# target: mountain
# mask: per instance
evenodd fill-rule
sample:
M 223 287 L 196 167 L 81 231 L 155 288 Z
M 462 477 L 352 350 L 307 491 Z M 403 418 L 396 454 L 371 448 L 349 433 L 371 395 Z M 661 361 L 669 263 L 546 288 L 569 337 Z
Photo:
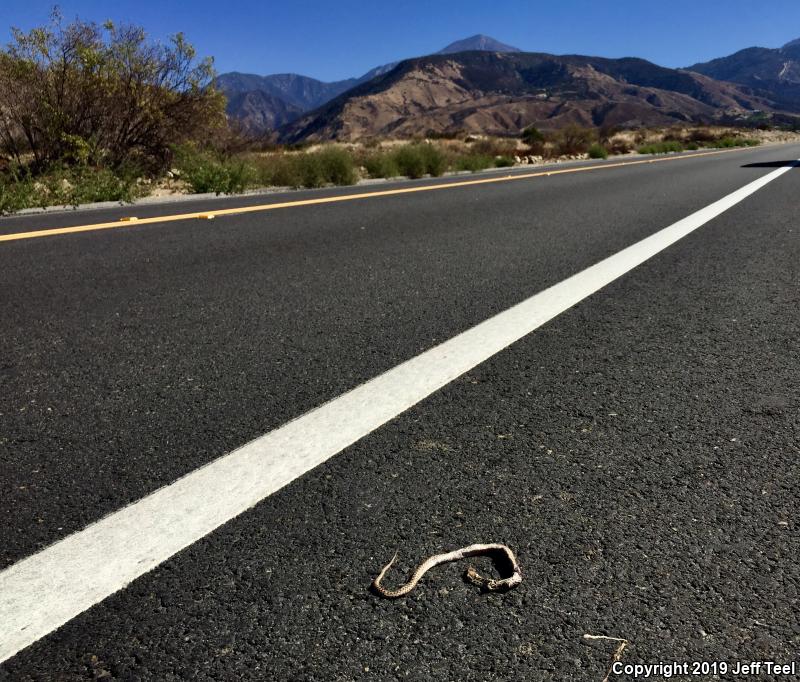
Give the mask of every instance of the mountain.
M 242 93 L 260 91 L 272 97 L 282 100 L 288 105 L 307 111 L 320 105 L 357 84 L 357 78 L 328 83 L 312 78 L 296 74 L 276 74 L 268 76 L 230 72 L 217 77 L 215 83 L 229 98 Z
M 255 135 L 259 135 L 268 130 L 274 130 L 300 117 L 307 109 L 293 105 L 278 97 L 269 94 L 262 89 L 234 93 L 228 100 L 227 110 L 239 123 L 244 131 Z
M 779 107 L 795 111 L 800 110 L 800 38 L 775 49 L 756 47 L 747 48 L 728 56 L 693 65 L 688 69 L 716 79 L 728 81 L 749 87 L 760 94 L 774 100 Z
M 401 62 L 393 62 L 372 69 L 360 77 L 331 82 L 326 82 L 296 74 L 277 74 L 264 76 L 234 72 L 224 73 L 216 78 L 215 84 L 228 98 L 227 112 L 230 117 L 239 121 L 245 129 L 255 133 L 263 132 L 293 120 L 305 112 L 312 110 L 333 99 L 340 94 L 358 85 L 372 80 L 389 72 Z M 506 45 L 488 36 L 479 34 L 450 44 L 438 53 L 445 54 L 470 50 L 505 52 L 519 52 L 517 48 Z
M 267 76 L 230 72 L 216 77 L 215 84 L 228 98 L 226 110 L 229 117 L 237 121 L 244 130 L 257 135 L 277 128 L 299 117 L 304 113 L 321 105 L 357 84 L 357 78 L 328 83 L 297 74 L 278 74 Z
M 665 68 L 637 58 L 612 59 L 574 55 L 560 56 L 538 53 L 461 52 L 405 60 L 387 74 L 356 86 L 279 130 L 281 140 L 352 140 L 375 136 L 408 137 L 421 134 L 469 131 L 500 135 L 516 133 L 530 124 L 553 129 L 572 123 L 588 126 L 616 125 L 628 127 L 741 119 L 757 111 L 773 111 L 773 103 L 740 86 L 717 81 L 701 74 Z
M 437 54 L 452 54 L 461 52 L 472 51 L 507 52 L 521 52 L 521 50 L 515 47 L 507 45 L 486 35 L 479 34 L 462 40 L 455 41 L 438 52 Z

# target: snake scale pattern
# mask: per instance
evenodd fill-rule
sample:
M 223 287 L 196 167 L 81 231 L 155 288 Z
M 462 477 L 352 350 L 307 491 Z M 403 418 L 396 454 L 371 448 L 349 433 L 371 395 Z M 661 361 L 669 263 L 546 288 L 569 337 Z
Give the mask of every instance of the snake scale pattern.
M 466 580 L 486 591 L 495 592 L 503 592 L 513 588 L 520 584 L 523 578 L 517 559 L 510 548 L 502 544 L 474 544 L 463 548 L 446 553 L 435 555 L 427 559 L 418 566 L 408 582 L 393 590 L 385 588 L 381 583 L 384 577 L 397 558 L 397 552 L 388 564 L 386 564 L 372 583 L 373 590 L 381 596 L 392 599 L 404 596 L 414 588 L 426 572 L 438 565 L 455 561 L 468 557 L 487 555 L 503 558 L 511 569 L 511 576 L 501 579 L 491 579 L 481 576 L 472 565 L 467 568 L 465 575 Z

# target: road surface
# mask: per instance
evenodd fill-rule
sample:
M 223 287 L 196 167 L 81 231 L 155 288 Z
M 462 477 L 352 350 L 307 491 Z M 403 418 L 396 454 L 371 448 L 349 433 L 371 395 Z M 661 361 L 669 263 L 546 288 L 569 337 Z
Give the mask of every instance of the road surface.
M 607 673 L 619 638 L 629 641 L 622 663 L 673 661 L 793 661 L 800 645 L 800 144 L 625 165 L 592 163 L 592 170 L 528 177 L 530 171 L 177 204 L 0 219 L 0 236 L 188 212 L 217 212 L 215 219 L 120 223 L 118 227 L 0 241 L 0 679 L 599 680 Z M 300 461 L 299 452 L 333 449 L 243 512 L 223 512 L 206 530 L 188 531 L 199 509 L 167 506 L 178 481 L 195 481 L 204 466 L 420 356 L 433 360 L 404 383 L 383 383 L 357 408 L 306 431 L 306 421 L 283 442 L 275 466 Z M 501 317 L 494 333 L 513 336 L 463 371 L 450 368 L 466 342 L 442 356 L 430 355 L 447 342 L 525 301 L 699 213 L 688 233 L 553 317 L 518 333 Z M 526 580 L 505 596 L 481 594 L 461 580 L 463 565 L 433 570 L 406 599 L 385 602 L 367 591 L 371 579 L 398 549 L 394 581 L 428 555 L 479 542 L 505 542 L 517 552 Z M 94 523 L 127 512 L 137 524 L 142 500 L 155 492 L 171 516 L 152 546 L 167 545 L 170 534 L 185 550 L 150 550 L 148 531 L 141 531 L 147 563 L 142 576 L 116 585 L 120 565 L 135 563 L 138 541 L 113 542 Z M 228 459 L 209 485 L 193 486 L 186 493 L 200 508 L 235 507 L 241 486 L 215 498 L 216 482 L 226 483 Z M 92 606 L 60 626 L 57 611 L 87 585 L 103 584 Z M 220 215 L 219 209 L 385 192 L 371 197 Z M 13 579 L 21 566 L 46 567 L 41 589 L 21 593 Z M 81 557 L 61 558 L 57 543 L 71 536 L 90 543 Z M 17 626 L 30 612 L 42 631 L 26 640 Z M 399 405 L 371 426 L 368 418 L 384 398 Z M 442 387 L 422 391 L 424 380 L 440 373 Z M 436 190 L 387 194 L 386 191 L 440 185 Z M 351 428 L 351 444 L 328 446 Z M 238 475 L 261 466 L 261 450 Z M 490 176 L 503 181 L 445 186 Z

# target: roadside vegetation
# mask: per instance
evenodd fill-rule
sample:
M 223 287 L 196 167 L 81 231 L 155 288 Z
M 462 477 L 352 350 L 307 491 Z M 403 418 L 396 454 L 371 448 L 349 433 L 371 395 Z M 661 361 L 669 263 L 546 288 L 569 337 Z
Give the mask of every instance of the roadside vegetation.
M 727 130 L 714 131 L 703 128 L 698 128 L 693 130 L 686 130 L 678 129 L 667 132 L 661 140 L 652 141 L 637 148 L 638 154 L 662 154 L 676 152 L 696 150 L 703 148 L 727 148 L 756 146 L 760 144 L 760 140 L 740 134 L 733 135 Z
M 141 27 L 75 21 L 66 25 L 56 9 L 48 25 L 25 32 L 13 28 L 13 40 L 0 54 L 0 213 L 43 204 L 71 204 L 99 200 L 128 200 L 146 192 L 146 179 L 162 174 L 171 161 L 170 145 L 191 140 L 207 139 L 227 128 L 224 112 L 225 98 L 209 86 L 214 73 L 211 60 L 198 60 L 191 45 L 179 33 L 166 45 L 150 43 Z
M 407 142 L 389 141 L 342 145 L 333 143 L 306 147 L 302 149 L 277 148 L 269 151 L 228 153 L 187 145 L 175 147 L 173 173 L 193 192 L 233 193 L 264 187 L 316 188 L 331 185 L 347 185 L 366 178 L 436 177 L 448 172 L 475 172 L 488 169 L 580 158 L 605 159 L 609 156 L 633 153 L 656 154 L 706 147 L 751 146 L 759 141 L 730 133 L 698 129 L 688 134 L 685 143 L 669 137 L 679 135 L 678 131 L 637 131 L 597 130 L 572 126 L 558 131 L 543 132 L 533 128 L 526 129 L 519 138 L 488 138 L 472 135 L 450 136 L 431 136 L 427 139 Z
M 312 188 L 351 184 L 367 178 L 423 177 L 539 163 L 630 154 L 660 154 L 695 149 L 758 145 L 766 131 L 704 126 L 686 126 L 655 130 L 596 129 L 570 125 L 554 131 L 527 126 L 518 137 L 495 138 L 463 132 L 435 133 L 416 140 L 364 140 L 355 144 L 278 145 L 269 140 L 252 140 L 225 120 L 225 98 L 212 87 L 214 72 L 211 59 L 201 59 L 181 34 L 166 44 L 152 43 L 140 27 L 74 22 L 67 24 L 55 10 L 48 25 L 26 32 L 14 30 L 12 43 L 0 52 L 0 214 L 38 207 L 106 201 L 128 202 L 148 194 L 203 193 L 236 193 L 264 187 Z

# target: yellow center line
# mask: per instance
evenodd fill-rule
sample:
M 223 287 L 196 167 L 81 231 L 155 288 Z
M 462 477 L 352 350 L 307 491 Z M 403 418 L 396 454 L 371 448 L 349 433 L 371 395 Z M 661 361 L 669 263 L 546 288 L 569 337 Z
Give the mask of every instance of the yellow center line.
M 210 209 L 198 212 L 139 218 L 134 221 L 116 221 L 8 234 L 0 234 L 0 242 L 30 239 L 98 230 L 125 228 L 131 229 L 142 225 L 196 219 L 207 219 L 214 216 L 234 215 L 296 207 L 366 199 L 487 184 L 590 171 L 697 158 L 744 150 L 738 148 L 697 153 L 689 155 L 663 157 L 626 162 L 607 163 L 590 166 L 539 171 L 531 173 L 518 173 L 511 175 L 404 188 L 292 201 L 214 210 Z

